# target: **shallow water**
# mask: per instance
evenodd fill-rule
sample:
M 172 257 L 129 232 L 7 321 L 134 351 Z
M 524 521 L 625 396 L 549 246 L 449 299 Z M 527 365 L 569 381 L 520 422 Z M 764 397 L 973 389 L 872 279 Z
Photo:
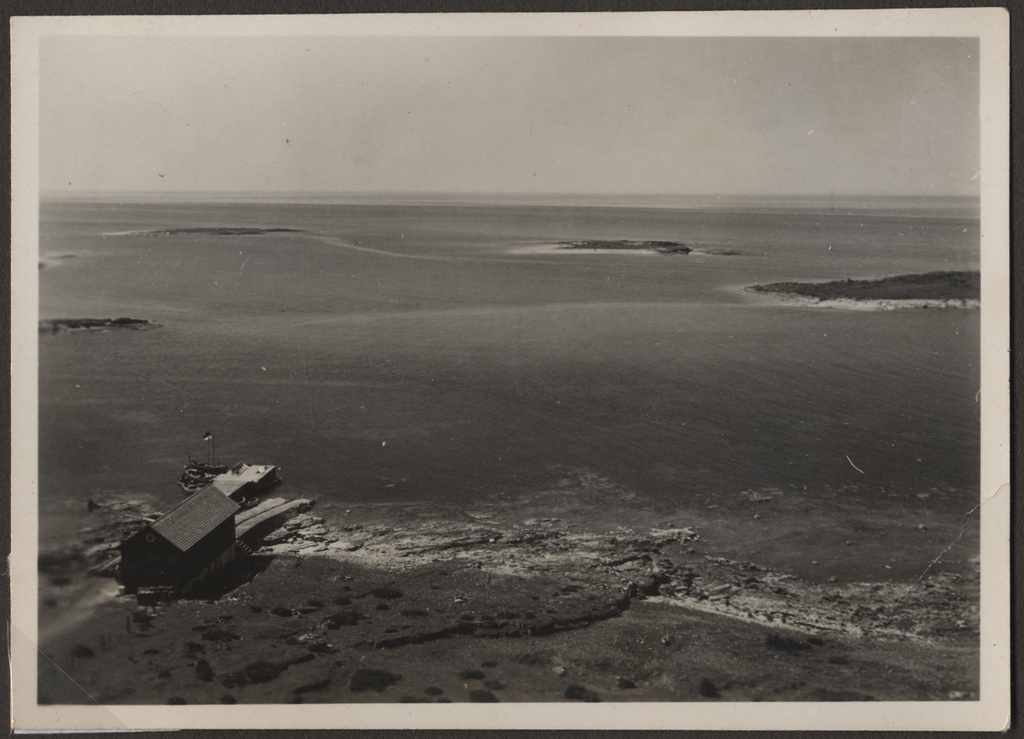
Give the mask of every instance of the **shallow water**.
M 56 540 L 77 523 L 89 497 L 143 496 L 167 507 L 180 499 L 174 481 L 187 454 L 204 455 L 203 431 L 214 430 L 220 459 L 281 464 L 289 493 L 317 496 L 327 503 L 421 501 L 466 505 L 483 495 L 528 495 L 590 474 L 605 478 L 654 506 L 678 507 L 755 488 L 783 488 L 818 497 L 897 507 L 925 492 L 930 505 L 965 512 L 978 495 L 978 311 L 926 310 L 875 312 L 806 309 L 757 300 L 736 288 L 758 282 L 876 276 L 978 266 L 978 220 L 957 210 L 843 211 L 778 206 L 716 211 L 509 204 L 149 203 L 44 202 L 41 221 L 40 317 L 130 316 L 158 321 L 162 327 L 146 331 L 70 332 L 40 335 L 40 486 L 42 539 Z M 677 239 L 703 250 L 730 249 L 741 255 L 599 255 L 515 253 L 530 244 L 587 239 Z M 252 236 L 104 234 L 202 226 L 291 227 L 308 233 Z

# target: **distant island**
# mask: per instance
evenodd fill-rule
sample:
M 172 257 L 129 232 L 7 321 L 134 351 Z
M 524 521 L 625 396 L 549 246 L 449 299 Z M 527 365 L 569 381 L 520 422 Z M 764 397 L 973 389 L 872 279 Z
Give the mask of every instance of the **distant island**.
M 54 266 L 60 264 L 66 260 L 78 258 L 80 254 L 55 254 L 41 257 L 38 262 L 38 268 L 42 269 L 50 266 Z
M 578 240 L 580 241 L 559 242 L 558 247 L 562 249 L 617 250 L 639 250 L 652 251 L 664 254 L 687 254 L 691 252 L 691 248 L 681 243 L 669 241 L 605 240 Z
M 908 301 L 946 304 L 952 301 L 978 301 L 980 297 L 980 273 L 976 271 L 943 271 L 929 273 L 900 275 L 878 279 L 862 280 L 849 279 L 818 283 L 784 282 L 750 286 L 750 291 L 816 299 L 820 301 Z
M 56 332 L 63 329 L 68 330 L 94 330 L 117 329 L 128 329 L 137 330 L 155 327 L 157 324 L 147 320 L 127 317 L 117 318 L 64 318 L 39 320 L 39 332 Z
M 261 235 L 273 233 L 304 233 L 302 229 L 276 227 L 268 228 L 246 227 L 188 227 L 186 228 L 174 228 L 150 230 L 138 233 L 142 235 L 204 235 L 227 236 L 240 236 Z

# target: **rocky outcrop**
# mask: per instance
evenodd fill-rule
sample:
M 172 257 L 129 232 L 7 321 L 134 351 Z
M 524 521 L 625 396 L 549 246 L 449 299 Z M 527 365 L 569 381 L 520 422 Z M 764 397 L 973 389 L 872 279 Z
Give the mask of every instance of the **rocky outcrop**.
M 103 607 L 57 640 L 43 631 L 47 650 L 92 694 L 132 695 L 153 704 L 174 698 L 192 704 L 219 700 L 229 703 L 497 700 L 714 700 L 767 699 L 864 700 L 876 695 L 917 699 L 976 698 L 971 655 L 978 638 L 978 579 L 936 567 L 915 581 L 839 582 L 832 576 L 813 582 L 751 562 L 718 557 L 693 529 L 668 523 L 652 514 L 599 521 L 644 520 L 645 527 L 581 521 L 573 500 L 558 489 L 533 507 L 482 502 L 460 512 L 423 503 L 327 509 L 328 518 L 305 511 L 280 526 L 250 560 L 267 563 L 258 576 L 215 600 L 188 600 L 145 609 L 102 590 Z M 102 559 L 104 546 L 151 511 L 141 503 L 96 499 L 83 512 L 92 523 L 72 546 L 40 556 L 43 614 L 86 612 L 69 600 L 85 577 L 85 564 Z M 611 504 L 590 494 L 584 505 Z M 744 497 L 761 504 L 772 498 L 759 494 Z M 914 665 L 915 681 L 906 679 L 905 665 Z M 620 500 L 621 490 L 608 489 L 609 500 Z M 812 672 L 821 682 L 801 682 Z
M 333 632 L 353 631 L 351 644 L 390 648 L 462 636 L 489 638 L 552 634 L 582 627 L 623 613 L 635 599 L 647 599 L 811 635 L 834 634 L 929 639 L 977 631 L 977 583 L 954 573 L 936 572 L 915 586 L 894 582 L 813 583 L 756 564 L 701 554 L 701 539 L 691 528 L 666 525 L 641 531 L 623 527 L 607 532 L 581 531 L 560 518 L 460 520 L 412 520 L 402 524 L 331 523 L 310 511 L 311 500 L 286 505 L 290 520 L 278 520 L 258 551 L 259 555 L 318 556 L 342 563 L 393 572 L 411 571 L 437 565 L 468 573 L 485 593 L 493 583 L 515 581 L 503 594 L 508 602 L 475 608 L 483 593 L 455 593 L 444 608 L 431 601 L 406 602 L 400 589 L 383 585 L 366 594 L 347 593 L 332 599 L 340 608 L 321 616 L 321 628 Z M 137 526 L 138 518 L 157 514 L 139 501 L 100 500 L 89 507 L 96 524 L 82 531 L 77 543 L 40 554 L 39 571 L 60 587 L 70 572 L 87 568 L 104 575 L 116 557 L 115 547 L 126 526 Z M 281 617 L 320 611 L 324 603 L 311 601 L 287 606 L 271 604 L 269 614 Z M 282 509 L 283 500 L 271 499 L 262 504 L 269 513 Z M 390 621 L 382 616 L 391 608 Z
M 557 518 L 539 519 L 503 526 L 496 523 L 432 522 L 401 527 L 350 525 L 332 528 L 324 519 L 307 513 L 294 518 L 267 541 L 264 553 L 319 556 L 398 572 L 441 563 L 477 571 L 485 586 L 492 577 L 516 578 L 515 595 L 501 613 L 466 613 L 458 620 L 439 620 L 427 611 L 399 635 L 378 634 L 359 643 L 379 648 L 426 642 L 455 636 L 502 637 L 549 634 L 580 627 L 623 613 L 634 599 L 648 599 L 809 634 L 837 634 L 926 639 L 977 627 L 976 583 L 967 583 L 953 573 L 935 573 L 920 588 L 892 582 L 878 583 L 815 584 L 756 564 L 700 554 L 700 538 L 691 528 L 668 526 L 639 531 L 624 528 L 604 533 L 576 531 Z M 357 623 L 356 615 L 335 614 L 333 623 Z M 559 607 L 555 614 L 547 608 L 556 601 Z M 544 583 L 538 591 L 531 583 Z

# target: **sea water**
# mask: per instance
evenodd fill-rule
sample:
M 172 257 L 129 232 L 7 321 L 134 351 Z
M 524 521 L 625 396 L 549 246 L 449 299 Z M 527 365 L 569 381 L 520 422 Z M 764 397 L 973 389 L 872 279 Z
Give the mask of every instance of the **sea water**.
M 742 491 L 775 488 L 893 507 L 924 493 L 951 511 L 966 511 L 977 498 L 979 443 L 979 312 L 968 310 L 853 311 L 798 307 L 743 293 L 743 286 L 786 280 L 826 280 L 979 268 L 979 224 L 974 203 L 945 200 L 629 200 L 466 198 L 264 198 L 238 202 L 212 197 L 199 202 L 150 198 L 45 201 L 40 208 L 40 318 L 133 317 L 157 322 L 157 329 L 40 333 L 39 353 L 39 468 L 41 541 L 57 541 L 79 525 L 88 499 L 141 498 L 164 510 L 181 498 L 175 481 L 187 456 L 207 457 L 206 430 L 215 433 L 217 459 L 282 465 L 288 493 L 337 504 L 418 502 L 462 506 L 488 496 L 527 496 L 580 475 L 598 476 L 652 506 L 732 498 Z M 673 240 L 695 247 L 690 255 L 536 253 L 522 246 L 585 239 Z M 148 234 L 159 230 L 234 226 L 299 229 L 262 235 Z

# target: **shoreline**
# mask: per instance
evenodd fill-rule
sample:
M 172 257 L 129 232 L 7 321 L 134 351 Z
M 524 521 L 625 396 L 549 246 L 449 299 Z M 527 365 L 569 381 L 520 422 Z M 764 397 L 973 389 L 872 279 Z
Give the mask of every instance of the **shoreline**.
M 64 604 L 44 605 L 55 572 L 74 572 L 58 590 L 76 591 L 95 607 L 60 633 L 41 626 L 44 652 L 100 703 L 288 702 L 654 700 L 942 700 L 977 697 L 977 578 L 936 566 L 915 579 L 807 578 L 757 562 L 727 556 L 699 530 L 651 515 L 633 526 L 599 524 L 571 514 L 579 499 L 555 514 L 542 500 L 455 511 L 423 505 L 353 507 L 331 517 L 316 509 L 299 515 L 264 540 L 254 578 L 215 601 L 180 600 L 159 607 L 155 614 L 135 606 L 134 598 L 96 599 L 95 588 L 111 581 L 88 576 L 79 564 L 51 560 L 49 574 L 41 573 L 41 616 L 52 618 Z M 119 512 L 106 510 L 104 526 L 116 531 Z M 761 501 L 756 516 L 772 516 L 772 501 Z M 905 664 L 914 664 L 915 682 L 905 685 Z
M 888 311 L 914 309 L 965 310 L 980 310 L 980 299 L 886 299 L 820 298 L 787 292 L 769 292 L 757 290 L 750 286 L 743 286 L 743 292 L 756 296 L 767 303 L 803 308 L 814 308 L 859 311 Z

